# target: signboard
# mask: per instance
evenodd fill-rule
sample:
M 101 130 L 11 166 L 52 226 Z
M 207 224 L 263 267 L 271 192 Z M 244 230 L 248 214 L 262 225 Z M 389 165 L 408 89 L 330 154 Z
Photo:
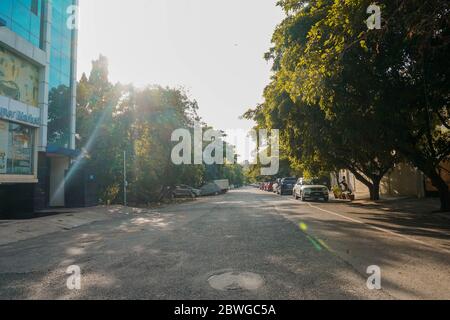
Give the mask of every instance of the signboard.
M 7 119 L 9 120 L 22 122 L 35 126 L 39 126 L 40 124 L 40 118 L 38 117 L 34 117 L 30 115 L 20 111 L 11 111 L 3 107 L 0 107 L 0 118 Z

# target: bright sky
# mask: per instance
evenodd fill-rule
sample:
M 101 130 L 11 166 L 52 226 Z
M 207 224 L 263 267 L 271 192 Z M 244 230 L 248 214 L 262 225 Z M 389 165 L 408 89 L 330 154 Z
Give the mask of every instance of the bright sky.
M 247 109 L 262 101 L 262 93 L 270 78 L 270 64 L 263 59 L 263 55 L 271 46 L 270 41 L 274 28 L 284 18 L 281 9 L 275 6 L 276 0 L 84 0 L 80 0 L 80 21 L 78 63 L 78 77 L 83 72 L 89 72 L 92 60 L 103 54 L 109 59 L 110 77 L 113 82 L 132 83 L 138 86 L 153 84 L 173 86 L 182 86 L 188 90 L 190 97 L 198 101 L 202 118 L 209 124 L 218 129 L 250 129 L 254 123 L 238 119 Z

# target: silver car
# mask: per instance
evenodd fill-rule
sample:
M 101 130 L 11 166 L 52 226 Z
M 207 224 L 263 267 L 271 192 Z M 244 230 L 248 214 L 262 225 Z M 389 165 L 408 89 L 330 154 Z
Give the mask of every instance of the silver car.
M 328 203 L 329 199 L 329 190 L 327 186 L 314 184 L 315 183 L 311 180 L 300 178 L 297 182 L 293 189 L 293 196 L 296 200 L 300 198 L 302 201 L 311 200 L 322 200 Z
M 177 185 L 172 192 L 174 198 L 194 198 L 200 196 L 200 190 L 196 189 L 186 185 Z

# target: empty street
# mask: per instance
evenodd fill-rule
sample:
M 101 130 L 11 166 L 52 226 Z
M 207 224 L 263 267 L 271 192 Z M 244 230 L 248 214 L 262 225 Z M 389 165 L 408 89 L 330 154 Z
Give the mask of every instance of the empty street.
M 221 195 L 156 209 L 135 209 L 119 207 L 100 207 L 92 209 L 91 217 L 102 217 L 89 220 L 86 212 L 73 211 L 26 221 L 5 221 L 0 224 L 0 299 L 312 299 L 450 299 L 450 224 L 448 218 L 440 214 L 414 214 L 406 200 L 391 204 L 350 203 L 331 200 L 327 203 L 298 201 L 289 196 L 283 197 L 248 187 Z M 367 280 L 371 274 L 366 273 L 369 266 L 378 266 L 381 271 L 381 290 L 369 290 Z M 81 289 L 71 288 L 67 284 L 73 274 L 66 273 L 69 266 L 79 266 Z M 22 237 L 7 240 L 14 225 Z M 47 228 L 39 227 L 34 235 L 32 224 L 40 224 Z

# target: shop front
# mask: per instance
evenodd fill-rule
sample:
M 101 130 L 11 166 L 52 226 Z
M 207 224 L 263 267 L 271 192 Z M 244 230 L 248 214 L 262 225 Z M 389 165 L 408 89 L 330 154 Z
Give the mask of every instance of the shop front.
M 0 120 L 0 182 L 3 183 L 25 183 L 23 182 L 33 183 L 37 182 L 35 167 L 36 157 L 35 151 L 36 139 L 35 128 L 30 127 L 25 125 L 7 121 Z
M 8 218 L 12 215 L 17 218 L 26 213 L 30 213 L 34 211 L 34 187 L 38 180 L 36 164 L 37 160 L 36 143 L 36 128 L 26 125 L 0 119 L 0 216 Z
M 38 105 L 38 100 L 40 69 L 34 64 L 1 46 L 0 48 L 0 183 L 33 183 L 37 182 L 36 162 L 37 160 L 37 131 L 41 125 L 40 112 Z
M 39 131 L 41 127 L 41 110 L 39 106 L 39 83 L 42 67 L 0 45 L 0 216 L 10 215 L 22 212 L 29 212 L 34 210 L 34 191 L 35 185 L 38 181 L 38 167 L 37 169 Z

